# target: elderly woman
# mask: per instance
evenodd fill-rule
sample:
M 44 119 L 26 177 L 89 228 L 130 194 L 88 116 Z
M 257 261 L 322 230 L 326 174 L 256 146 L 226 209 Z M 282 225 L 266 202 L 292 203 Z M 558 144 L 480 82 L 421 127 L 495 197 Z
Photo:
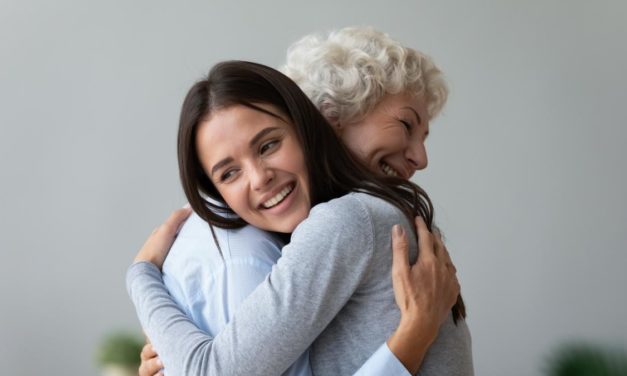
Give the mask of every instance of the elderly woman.
M 429 57 L 416 50 L 405 47 L 385 34 L 372 28 L 345 28 L 325 36 L 309 35 L 294 43 L 288 50 L 287 61 L 282 70 L 300 86 L 327 119 L 336 129 L 337 133 L 349 149 L 373 169 L 379 169 L 383 174 L 399 176 L 408 180 L 416 170 L 425 169 L 428 161 L 424 143 L 429 131 L 429 122 L 439 113 L 446 102 L 448 91 L 440 71 Z M 401 123 L 410 137 L 398 137 L 403 127 L 397 127 Z M 394 152 L 403 150 L 403 154 Z
M 431 58 L 417 50 L 406 47 L 386 34 L 371 27 L 347 27 L 325 35 L 313 34 L 304 37 L 288 48 L 287 61 L 281 70 L 298 84 L 335 129 L 337 134 L 353 153 L 372 170 L 379 170 L 384 174 L 409 179 L 415 171 L 425 169 L 428 163 L 425 141 L 429 134 L 429 123 L 444 108 L 448 95 L 448 89 L 441 72 L 435 65 Z M 453 312 L 465 317 L 465 307 L 460 295 Z M 405 136 L 400 135 L 399 123 L 405 127 Z
M 439 72 L 427 57 L 413 50 L 404 48 L 383 34 L 370 29 L 344 29 L 325 38 L 306 37 L 290 48 L 285 70 L 304 90 L 329 121 L 352 153 L 373 171 L 407 179 L 418 169 L 426 168 L 427 162 L 424 141 L 428 133 L 429 121 L 442 107 L 446 98 L 446 89 Z M 193 215 L 184 226 L 163 266 L 164 281 L 176 302 L 201 329 L 214 335 L 228 322 L 236 306 L 263 280 L 278 257 L 283 241 L 275 236 L 265 236 L 254 228 L 246 227 L 239 237 L 228 230 L 208 227 L 197 215 Z M 411 329 L 399 327 L 397 333 L 412 333 L 411 341 L 399 344 L 393 336 L 367 361 L 361 371 L 374 370 L 383 363 L 383 369 L 389 371 L 396 359 L 388 353 L 390 349 L 409 370 L 415 371 L 428 347 L 436 338 L 423 334 L 434 332 L 414 324 Z M 427 315 L 442 311 L 432 308 L 445 305 L 451 290 L 444 289 L 441 295 L 435 294 L 416 303 L 420 312 L 404 320 L 415 323 L 416 319 L 428 322 L 441 322 L 446 318 L 426 319 Z M 142 355 L 141 375 L 152 375 L 161 367 L 151 348 L 147 346 Z M 419 281 L 406 288 L 425 289 L 443 285 L 429 270 L 423 269 Z M 293 374 L 308 374 L 307 356 L 303 355 L 289 371 Z M 455 306 L 455 317 L 462 321 L 463 305 Z M 469 347 L 464 350 L 465 362 L 471 362 Z M 211 286 L 203 285 L 195 281 L 212 281 Z M 168 243 L 167 235 L 161 242 Z M 456 345 L 463 348 L 468 343 Z M 259 235 L 264 241 L 259 244 Z

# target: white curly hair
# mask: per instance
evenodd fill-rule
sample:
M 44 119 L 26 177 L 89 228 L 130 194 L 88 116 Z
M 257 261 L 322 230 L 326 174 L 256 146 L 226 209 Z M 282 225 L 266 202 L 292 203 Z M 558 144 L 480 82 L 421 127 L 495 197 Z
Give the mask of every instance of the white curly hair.
M 341 124 L 360 120 L 380 102 L 386 94 L 395 94 L 406 92 L 415 96 L 424 95 L 427 102 L 427 110 L 430 120 L 439 113 L 447 100 L 448 90 L 441 72 L 427 55 L 411 48 L 405 47 L 384 33 L 369 27 L 349 27 L 330 32 L 326 35 L 315 34 L 307 35 L 290 46 L 287 53 L 287 61 L 281 69 L 284 73 L 296 82 L 329 121 Z

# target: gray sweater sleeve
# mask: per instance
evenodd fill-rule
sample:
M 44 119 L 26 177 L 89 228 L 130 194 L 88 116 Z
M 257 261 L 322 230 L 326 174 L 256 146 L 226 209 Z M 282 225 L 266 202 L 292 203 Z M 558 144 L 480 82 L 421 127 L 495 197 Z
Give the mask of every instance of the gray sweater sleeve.
M 369 213 L 360 201 L 349 195 L 312 208 L 309 218 L 299 225 L 293 234 L 291 243 L 283 249 L 283 255 L 270 274 L 240 306 L 229 324 L 214 339 L 198 329 L 180 310 L 172 300 L 164 286 L 158 269 L 149 263 L 138 263 L 131 266 L 127 274 L 127 288 L 135 306 L 142 325 L 156 348 L 160 350 L 169 375 L 221 375 L 280 374 L 306 350 L 346 303 L 370 268 L 373 252 L 373 225 Z

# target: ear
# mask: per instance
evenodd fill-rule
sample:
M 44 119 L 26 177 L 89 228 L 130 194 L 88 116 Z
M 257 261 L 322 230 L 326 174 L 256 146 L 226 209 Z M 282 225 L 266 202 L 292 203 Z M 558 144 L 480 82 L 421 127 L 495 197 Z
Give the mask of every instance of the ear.
M 339 117 L 333 116 L 331 116 L 326 118 L 329 123 L 332 127 L 336 133 L 340 134 L 341 131 L 343 131 L 343 127 L 338 118 Z
M 336 110 L 335 112 L 330 104 L 326 103 L 319 108 L 324 117 L 327 121 L 332 127 L 337 134 L 342 130 L 342 126 L 339 120 L 339 116 Z

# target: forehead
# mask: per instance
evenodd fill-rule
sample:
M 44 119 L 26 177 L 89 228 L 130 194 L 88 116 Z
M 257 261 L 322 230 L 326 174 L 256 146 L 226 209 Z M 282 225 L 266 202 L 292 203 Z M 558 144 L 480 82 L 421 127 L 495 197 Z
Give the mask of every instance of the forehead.
M 242 138 L 237 136 L 244 136 L 249 133 L 254 133 L 268 126 L 276 126 L 290 128 L 290 124 L 286 121 L 286 117 L 273 106 L 264 104 L 253 104 L 260 110 L 243 105 L 238 104 L 215 110 L 207 117 L 200 122 L 197 132 L 197 139 L 204 139 L 216 142 L 222 142 Z
M 386 111 L 391 111 L 412 110 L 412 109 L 420 114 L 426 113 L 427 104 L 424 94 L 416 95 L 406 92 L 395 94 L 385 94 L 373 110 L 381 112 Z
M 291 124 L 286 121 L 283 116 L 277 109 L 270 105 L 254 104 L 261 109 L 277 115 L 274 116 L 263 111 L 241 105 L 235 105 L 215 110 L 206 118 L 201 121 L 198 127 L 196 137 L 196 148 L 204 164 L 210 164 L 219 159 L 236 154 L 249 148 L 250 143 L 259 132 L 270 127 L 291 131 Z

